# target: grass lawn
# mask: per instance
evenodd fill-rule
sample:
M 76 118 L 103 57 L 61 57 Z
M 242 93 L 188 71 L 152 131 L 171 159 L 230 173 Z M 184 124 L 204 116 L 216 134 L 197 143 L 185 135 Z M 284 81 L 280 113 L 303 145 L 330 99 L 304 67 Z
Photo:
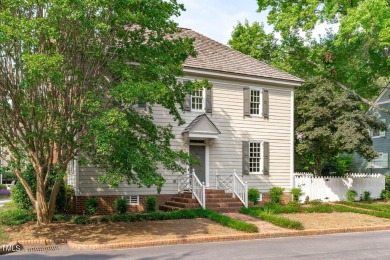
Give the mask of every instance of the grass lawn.
M 0 222 L 0 245 L 6 244 L 8 242 L 9 238 L 9 236 L 4 231 L 3 225 Z M 15 205 L 11 202 L 10 202 L 1 207 L 0 208 L 0 218 L 2 214 L 2 213 L 6 211 L 16 209 Z

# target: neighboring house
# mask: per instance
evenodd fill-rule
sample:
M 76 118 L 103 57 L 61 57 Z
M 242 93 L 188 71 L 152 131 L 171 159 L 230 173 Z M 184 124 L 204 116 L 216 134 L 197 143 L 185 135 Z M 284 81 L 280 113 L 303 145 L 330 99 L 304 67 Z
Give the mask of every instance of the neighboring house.
M 197 80 L 208 79 L 213 86 L 211 90 L 198 91 L 187 97 L 182 115 L 187 124 L 177 126 L 168 111 L 160 107 L 153 107 L 153 115 L 157 124 L 165 125 L 170 124 L 174 125 L 173 132 L 176 137 L 172 142 L 172 147 L 188 152 L 202 163 L 192 167 L 200 181 L 208 188 L 216 188 L 217 174 L 230 175 L 235 171 L 241 180 L 248 183 L 248 187 L 254 187 L 263 192 L 268 192 L 271 187 L 280 186 L 289 190 L 292 186 L 292 179 L 294 167 L 294 89 L 302 84 L 302 80 L 241 53 L 191 30 L 183 29 L 180 36 L 195 38 L 194 46 L 198 54 L 196 58 L 190 58 L 183 64 L 185 76 L 177 80 Z M 95 167 L 81 167 L 74 162 L 70 168 L 70 178 L 74 184 L 78 210 L 82 210 L 85 199 L 91 196 L 99 196 L 107 208 L 119 196 L 127 196 L 130 205 L 142 204 L 148 195 L 156 195 L 160 204 L 178 194 L 178 184 L 183 174 L 161 171 L 166 181 L 161 193 L 157 194 L 156 188 L 140 188 L 123 184 L 116 188 L 111 188 L 97 182 L 102 170 Z
M 353 160 L 351 170 L 353 172 L 364 172 L 373 173 L 390 174 L 389 164 L 390 144 L 390 133 L 389 129 L 390 123 L 390 114 L 383 112 L 379 111 L 372 107 L 371 106 L 368 112 L 376 116 L 389 127 L 387 131 L 370 131 L 370 135 L 372 139 L 373 143 L 373 149 L 377 152 L 379 156 L 370 162 L 361 157 L 356 154 L 353 155 Z M 384 109 L 390 109 L 390 85 L 389 83 L 380 94 L 374 102 Z

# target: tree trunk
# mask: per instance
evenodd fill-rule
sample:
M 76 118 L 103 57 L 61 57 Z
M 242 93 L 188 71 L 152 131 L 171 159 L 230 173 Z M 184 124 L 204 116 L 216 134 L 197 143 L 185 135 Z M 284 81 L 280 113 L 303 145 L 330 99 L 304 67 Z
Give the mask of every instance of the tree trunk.
M 42 179 L 40 183 L 38 183 L 38 177 L 37 179 L 37 186 L 36 197 L 35 208 L 37 216 L 37 224 L 39 225 L 43 224 L 47 224 L 51 222 L 51 219 L 49 215 L 49 212 L 46 201 L 45 187 Z

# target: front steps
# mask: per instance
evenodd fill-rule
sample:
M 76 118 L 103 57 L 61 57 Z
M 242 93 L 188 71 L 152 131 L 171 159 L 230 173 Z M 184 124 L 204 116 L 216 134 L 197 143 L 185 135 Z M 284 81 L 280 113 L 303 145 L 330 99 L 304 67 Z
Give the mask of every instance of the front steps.
M 226 193 L 224 190 L 206 189 L 206 208 L 220 213 L 227 212 L 238 212 L 243 205 L 241 201 L 237 198 L 233 198 L 232 193 Z M 182 192 L 177 196 L 173 197 L 171 201 L 168 201 L 163 205 L 158 208 L 163 211 L 171 211 L 185 209 L 201 208 L 200 204 L 198 203 L 196 199 L 192 199 L 192 194 L 189 192 Z

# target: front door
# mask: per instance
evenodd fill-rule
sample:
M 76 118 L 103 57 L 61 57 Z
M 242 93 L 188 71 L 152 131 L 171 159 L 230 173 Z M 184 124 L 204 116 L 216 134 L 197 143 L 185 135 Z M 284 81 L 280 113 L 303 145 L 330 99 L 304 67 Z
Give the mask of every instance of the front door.
M 206 155 L 205 146 L 200 146 L 190 145 L 190 153 L 194 159 L 195 158 L 198 162 L 199 160 L 199 164 L 195 164 L 191 165 L 191 173 L 193 168 L 194 169 L 196 175 L 200 181 L 206 183 L 206 159 L 205 161 Z

